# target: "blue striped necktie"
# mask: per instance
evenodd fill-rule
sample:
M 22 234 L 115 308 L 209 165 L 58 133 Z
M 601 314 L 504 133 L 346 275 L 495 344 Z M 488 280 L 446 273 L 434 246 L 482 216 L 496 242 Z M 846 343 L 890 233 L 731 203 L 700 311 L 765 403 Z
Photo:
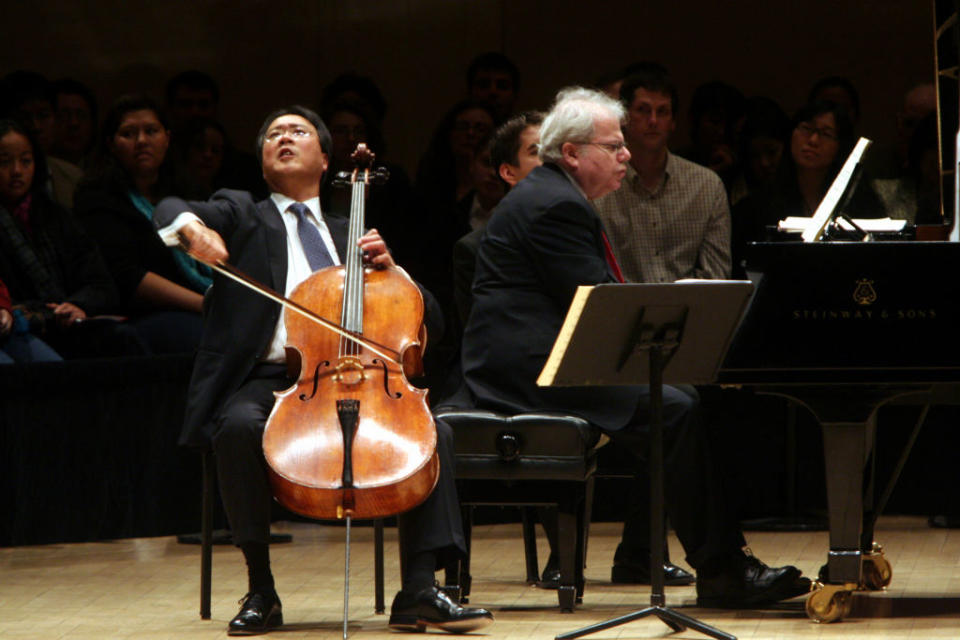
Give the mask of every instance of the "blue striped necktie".
M 307 219 L 309 208 L 304 203 L 294 203 L 287 208 L 297 216 L 297 232 L 309 264 L 312 271 L 316 271 L 325 267 L 333 265 L 334 263 L 317 227 Z

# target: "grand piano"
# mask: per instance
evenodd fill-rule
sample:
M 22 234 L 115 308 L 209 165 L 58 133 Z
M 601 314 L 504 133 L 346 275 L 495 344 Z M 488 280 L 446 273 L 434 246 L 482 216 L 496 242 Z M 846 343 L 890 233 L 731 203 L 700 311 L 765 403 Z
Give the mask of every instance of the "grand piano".
M 808 409 L 823 427 L 830 544 L 826 566 L 805 605 L 810 618 L 822 622 L 838 621 L 849 614 L 855 589 L 881 589 L 891 581 L 891 566 L 874 540 L 873 525 L 875 521 L 870 460 L 875 438 L 877 409 L 894 398 L 929 405 L 953 399 L 960 387 L 960 286 L 953 276 L 960 266 L 960 244 L 951 242 L 877 242 L 784 242 L 754 243 L 748 248 L 747 270 L 755 284 L 754 294 L 718 373 L 719 384 L 749 385 L 763 392 L 785 395 Z

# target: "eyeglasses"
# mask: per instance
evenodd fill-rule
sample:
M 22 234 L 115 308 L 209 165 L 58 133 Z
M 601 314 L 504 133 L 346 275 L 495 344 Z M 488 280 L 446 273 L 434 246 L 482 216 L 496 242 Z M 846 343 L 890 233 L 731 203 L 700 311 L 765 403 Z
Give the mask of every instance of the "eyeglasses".
M 795 128 L 806 137 L 809 138 L 816 134 L 822 139 L 831 140 L 836 140 L 839 138 L 833 129 L 825 128 L 818 128 L 806 123 L 801 123 Z
M 616 155 L 627 148 L 627 145 L 622 141 L 615 142 L 586 142 L 581 144 L 598 146 L 604 149 L 614 155 Z
M 276 142 L 281 136 L 286 135 L 299 139 L 304 139 L 309 137 L 313 134 L 309 131 L 299 126 L 293 127 L 280 127 L 270 130 L 265 136 L 265 140 L 271 142 Z

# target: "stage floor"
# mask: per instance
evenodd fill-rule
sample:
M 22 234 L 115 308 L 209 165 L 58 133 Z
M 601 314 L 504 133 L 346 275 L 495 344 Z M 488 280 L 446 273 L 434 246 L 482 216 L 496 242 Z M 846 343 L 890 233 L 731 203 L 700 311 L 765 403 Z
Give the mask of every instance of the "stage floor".
M 224 638 L 226 625 L 245 590 L 245 571 L 240 553 L 232 547 L 215 547 L 212 620 L 203 622 L 198 616 L 199 548 L 166 537 L 0 549 L 0 639 L 159 639 L 182 640 Z M 667 587 L 667 605 L 743 639 L 843 638 L 850 639 L 960 638 L 960 530 L 928 529 L 925 519 L 913 517 L 881 518 L 876 535 L 893 567 L 893 579 L 888 591 L 856 595 L 851 616 L 844 622 L 820 626 L 807 620 L 802 597 L 766 610 L 727 611 L 696 609 L 694 587 Z M 520 525 L 486 525 L 475 528 L 472 604 L 493 610 L 497 622 L 478 635 L 497 640 L 545 639 L 649 605 L 648 587 L 616 585 L 609 583 L 610 565 L 621 527 L 600 522 L 591 527 L 584 601 L 574 614 L 560 614 L 555 593 L 525 585 Z M 293 543 L 273 546 L 273 565 L 287 625 L 270 635 L 286 640 L 341 637 L 344 527 L 278 522 L 274 530 L 293 533 Z M 387 616 L 374 614 L 372 527 L 353 527 L 350 615 L 350 637 L 374 639 L 399 636 L 387 629 Z M 746 533 L 754 554 L 769 564 L 796 564 L 809 576 L 826 560 L 827 533 Z M 649 618 L 587 636 L 593 638 L 706 638 L 692 630 L 671 635 L 660 620 Z M 396 530 L 386 530 L 387 608 L 398 585 Z M 671 556 L 682 565 L 683 552 L 674 536 L 670 539 Z M 541 539 L 541 557 L 545 557 L 545 541 Z

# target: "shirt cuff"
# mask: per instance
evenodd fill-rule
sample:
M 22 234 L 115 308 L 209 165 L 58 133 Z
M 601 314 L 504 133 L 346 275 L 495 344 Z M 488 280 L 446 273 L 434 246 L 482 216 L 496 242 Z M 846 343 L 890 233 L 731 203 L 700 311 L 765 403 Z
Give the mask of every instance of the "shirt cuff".
M 171 224 L 158 230 L 159 235 L 166 246 L 173 247 L 178 246 L 181 244 L 178 232 L 186 225 L 191 222 L 196 221 L 203 224 L 202 220 L 195 214 L 186 210 L 178 215 Z

